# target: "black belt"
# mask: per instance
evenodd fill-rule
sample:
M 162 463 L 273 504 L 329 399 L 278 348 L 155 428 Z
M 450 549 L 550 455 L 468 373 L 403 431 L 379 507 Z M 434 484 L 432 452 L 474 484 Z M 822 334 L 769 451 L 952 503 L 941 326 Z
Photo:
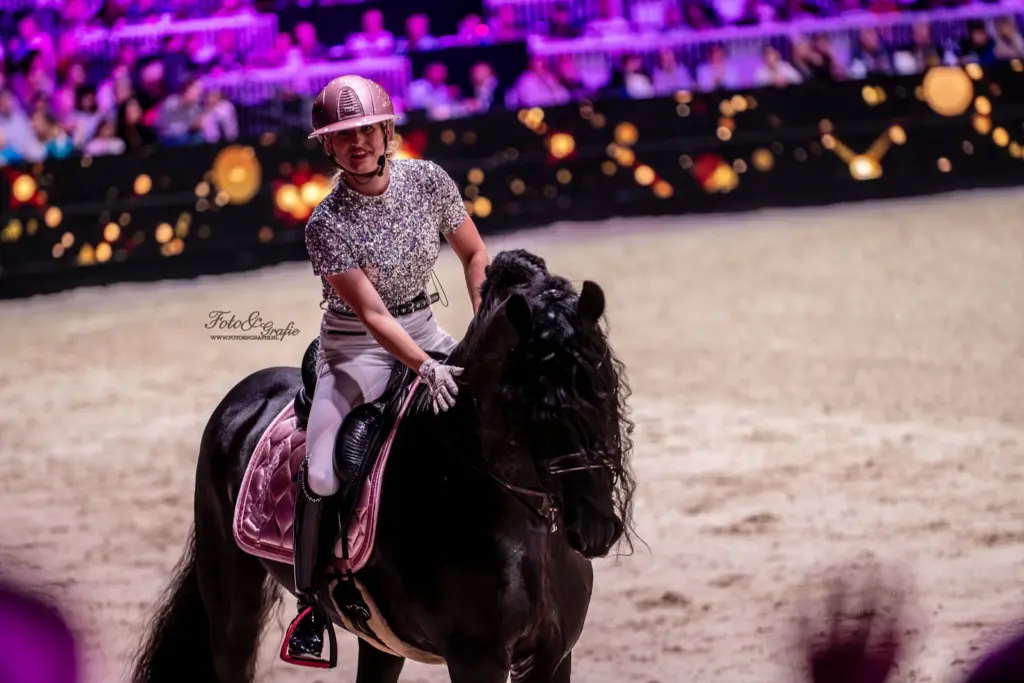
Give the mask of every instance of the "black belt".
M 428 297 L 424 291 L 410 301 L 388 308 L 388 310 L 395 318 L 406 316 L 424 309 L 439 301 L 440 295 L 435 292 Z M 339 312 L 335 311 L 336 314 L 348 318 L 358 319 L 357 314 L 350 312 Z

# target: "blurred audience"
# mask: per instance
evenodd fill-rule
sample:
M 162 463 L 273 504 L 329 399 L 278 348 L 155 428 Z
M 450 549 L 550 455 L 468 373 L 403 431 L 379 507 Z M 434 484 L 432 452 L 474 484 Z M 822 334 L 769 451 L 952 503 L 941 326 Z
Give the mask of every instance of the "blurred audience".
M 1019 16 L 967 22 L 963 41 L 936 40 L 927 21 L 912 25 L 908 34 L 869 26 L 858 31 L 849 52 L 834 50 L 827 34 L 794 35 L 791 58 L 781 42 L 763 46 L 760 63 L 730 58 L 730 43 L 710 42 L 699 57 L 691 45 L 645 47 L 642 39 L 612 67 L 565 53 L 555 58 L 529 57 L 526 70 L 510 83 L 500 82 L 497 70 L 482 58 L 454 80 L 467 86 L 466 92 L 449 82 L 443 48 L 522 41 L 529 30 L 540 30 L 550 38 L 627 40 L 635 33 L 696 32 L 733 25 L 750 26 L 834 16 L 868 17 L 905 8 L 919 10 L 965 4 L 959 0 L 600 0 L 584 5 L 572 0 L 553 0 L 540 20 L 509 3 L 460 19 L 452 35 L 435 36 L 426 11 L 386 20 L 404 22 L 404 33 L 398 38 L 387 29 L 384 12 L 374 7 L 362 13 L 360 29 L 325 45 L 314 21 L 300 17 L 291 32 L 279 31 L 268 44 L 255 49 L 239 30 L 227 28 L 212 32 L 168 32 L 156 44 L 127 42 L 113 43 L 110 59 L 87 44 L 89 31 L 138 23 L 254 14 L 253 0 L 137 0 L 55 0 L 9 22 L 11 34 L 0 40 L 0 164 L 25 163 L 74 154 L 114 154 L 158 144 L 188 144 L 234 140 L 239 137 L 239 111 L 224 93 L 202 87 L 206 76 L 244 72 L 252 68 L 296 70 L 337 57 L 357 59 L 436 51 L 438 56 L 405 91 L 392 93 L 397 102 L 436 119 L 489 112 L 495 107 L 554 106 L 595 96 L 640 99 L 692 88 L 707 91 L 757 87 L 781 87 L 811 80 L 861 79 L 886 75 L 919 73 L 938 64 L 994 63 L 1024 58 Z M 296 96 L 269 106 L 285 120 L 304 121 L 302 113 L 283 111 L 303 99 Z

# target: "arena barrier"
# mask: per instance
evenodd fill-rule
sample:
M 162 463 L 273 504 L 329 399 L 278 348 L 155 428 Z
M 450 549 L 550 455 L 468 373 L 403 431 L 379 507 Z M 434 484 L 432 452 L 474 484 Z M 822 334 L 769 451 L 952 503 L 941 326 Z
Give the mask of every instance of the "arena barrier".
M 399 131 L 403 138 L 402 156 L 430 158 L 443 166 L 463 189 L 466 205 L 484 234 L 569 220 L 600 220 L 611 216 L 723 212 L 762 207 L 812 205 L 923 194 L 978 187 L 1016 185 L 1024 179 L 1024 66 L 1016 62 L 998 67 L 942 68 L 920 76 L 720 93 L 678 93 L 673 97 L 636 101 L 621 100 L 496 113 L 483 117 L 433 122 L 410 116 Z M 310 210 L 329 190 L 330 167 L 304 130 L 226 145 L 156 149 L 148 155 L 48 161 L 28 169 L 3 168 L 6 192 L 0 224 L 0 296 L 10 297 L 125 280 L 150 280 L 249 269 L 281 261 L 306 259 L 302 228 Z

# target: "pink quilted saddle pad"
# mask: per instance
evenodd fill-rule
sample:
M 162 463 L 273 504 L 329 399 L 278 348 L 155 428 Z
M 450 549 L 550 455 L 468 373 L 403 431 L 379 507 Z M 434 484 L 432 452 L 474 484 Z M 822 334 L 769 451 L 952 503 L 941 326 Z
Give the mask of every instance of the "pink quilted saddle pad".
M 262 558 L 293 564 L 293 532 L 296 489 L 294 478 L 306 453 L 306 432 L 299 425 L 292 401 L 270 423 L 259 441 L 246 471 L 236 504 L 233 525 L 235 540 L 243 551 Z M 366 564 L 373 548 L 384 473 L 393 440 L 418 383 L 418 378 L 411 387 L 393 428 L 384 444 L 362 492 L 346 531 L 348 538 L 350 571 L 356 572 Z M 335 565 L 345 570 L 340 538 L 335 547 Z

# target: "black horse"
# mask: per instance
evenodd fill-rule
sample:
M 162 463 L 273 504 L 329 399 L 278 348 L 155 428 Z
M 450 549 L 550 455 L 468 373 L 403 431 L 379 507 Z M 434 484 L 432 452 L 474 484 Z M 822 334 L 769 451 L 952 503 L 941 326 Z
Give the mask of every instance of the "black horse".
M 480 309 L 449 361 L 465 369 L 456 406 L 435 417 L 422 390 L 412 400 L 390 453 L 373 555 L 356 577 L 366 586 L 393 632 L 405 643 L 444 661 L 453 683 L 503 683 L 509 675 L 521 682 L 570 681 L 571 651 L 583 630 L 593 586 L 592 558 L 606 555 L 620 542 L 632 547 L 632 500 L 636 484 L 630 467 L 632 423 L 625 414 L 629 385 L 600 325 L 606 303 L 600 287 L 588 281 L 578 294 L 567 279 L 551 274 L 542 259 L 522 250 L 499 253 L 488 269 Z M 202 439 L 197 469 L 193 526 L 186 549 L 133 665 L 132 683 L 248 683 L 253 680 L 259 634 L 281 586 L 292 590 L 292 568 L 243 553 L 232 536 L 232 518 L 239 487 L 257 440 L 274 417 L 295 397 L 303 381 L 299 367 L 277 367 L 256 372 L 231 389 L 211 416 Z M 405 660 L 359 639 L 357 683 L 396 682 Z M 412 373 L 396 370 L 385 409 L 392 415 L 399 409 Z M 322 603 L 337 624 L 342 598 Z

